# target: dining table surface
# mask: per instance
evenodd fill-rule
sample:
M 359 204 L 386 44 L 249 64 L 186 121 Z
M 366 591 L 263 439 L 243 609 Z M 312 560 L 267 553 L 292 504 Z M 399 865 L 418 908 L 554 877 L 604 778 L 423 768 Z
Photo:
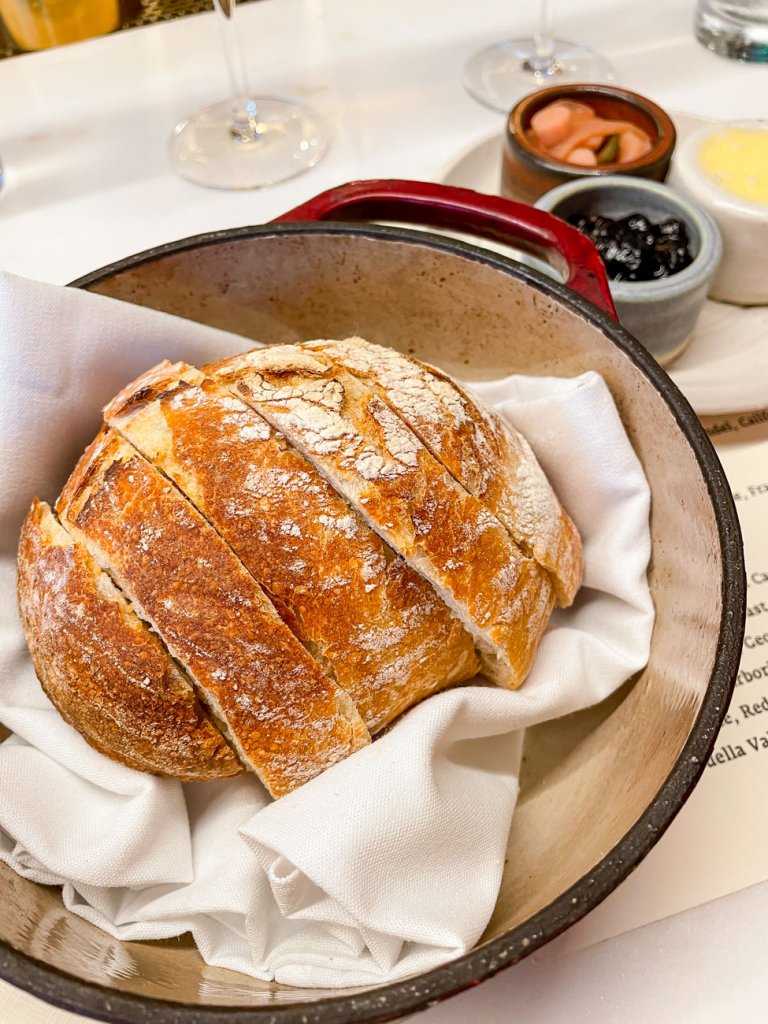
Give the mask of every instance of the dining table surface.
M 462 69 L 470 54 L 490 42 L 534 31 L 539 3 L 502 0 L 263 0 L 241 6 L 236 14 L 254 92 L 305 99 L 325 115 L 334 133 L 329 153 L 312 171 L 270 188 L 242 192 L 202 188 L 178 178 L 169 167 L 168 144 L 173 126 L 198 107 L 228 95 L 228 78 L 213 11 L 0 61 L 0 152 L 5 179 L 0 194 L 0 269 L 60 285 L 129 255 L 187 236 L 269 221 L 316 194 L 347 181 L 374 177 L 445 181 L 457 164 L 503 131 L 504 115 L 478 105 L 462 87 Z M 598 942 L 556 941 L 479 986 L 422 1012 L 422 1024 L 459 1024 L 464 1021 L 590 1024 L 697 1024 L 768 1021 L 768 888 L 759 885 Z M 694 0 L 555 0 L 555 35 L 589 44 L 613 61 L 619 84 L 649 97 L 671 112 L 726 119 L 768 117 L 768 66 L 726 60 L 707 51 L 694 37 Z M 6 1024 L 71 1024 L 82 1019 L 0 981 L 0 1021 Z M 706 849 L 695 848 L 690 857 L 706 856 Z

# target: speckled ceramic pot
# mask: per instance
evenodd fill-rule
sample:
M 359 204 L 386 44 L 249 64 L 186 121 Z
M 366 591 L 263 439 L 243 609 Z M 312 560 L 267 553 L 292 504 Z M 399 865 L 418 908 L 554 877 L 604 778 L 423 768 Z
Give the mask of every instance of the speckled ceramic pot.
M 660 367 L 614 319 L 594 248 L 581 235 L 540 211 L 466 191 L 400 183 L 360 183 L 319 198 L 290 216 L 302 221 L 223 231 L 161 247 L 87 276 L 78 286 L 268 341 L 343 336 L 353 328 L 376 342 L 407 350 L 460 376 L 491 379 L 511 373 L 575 375 L 591 368 L 605 376 L 652 490 L 650 584 L 657 614 L 649 665 L 602 706 L 529 730 L 526 760 L 497 906 L 477 947 L 446 965 L 401 982 L 349 990 L 294 990 L 205 965 L 188 939 L 152 943 L 119 942 L 64 909 L 58 889 L 23 880 L 0 864 L 0 976 L 58 1006 L 121 1024 L 342 1024 L 387 1021 L 406 1016 L 483 980 L 539 948 L 605 898 L 649 851 L 685 801 L 706 763 L 731 694 L 740 658 L 744 616 L 745 582 L 739 530 L 731 493 L 708 438 L 687 403 Z M 470 229 L 544 252 L 602 307 L 527 267 L 461 242 L 405 229 L 337 222 L 357 212 L 397 221 L 413 218 Z M 306 223 L 316 217 L 334 217 L 334 223 Z
M 676 145 L 676 131 L 670 117 L 663 109 L 646 97 L 611 84 L 567 83 L 539 89 L 520 99 L 510 112 L 505 131 L 501 173 L 501 190 L 503 194 L 532 203 L 545 192 L 560 184 L 584 177 L 602 178 L 608 175 L 620 174 L 643 179 L 664 180 Z M 550 156 L 533 143 L 530 133 L 531 120 L 536 112 L 557 100 L 573 100 L 590 105 L 599 117 L 628 121 L 646 132 L 652 144 L 649 152 L 634 161 L 608 163 L 595 167 L 578 166 Z
M 610 289 L 621 323 L 663 365 L 668 365 L 686 348 L 692 338 L 695 325 L 721 260 L 722 244 L 719 230 L 711 216 L 697 204 L 660 183 L 615 175 L 602 178 L 583 178 L 558 186 L 539 198 L 535 205 L 564 219 L 575 213 L 598 214 L 614 218 L 637 212 L 646 214 L 651 221 L 658 223 L 669 217 L 679 217 L 687 226 L 693 257 L 692 263 L 682 271 L 664 279 L 642 282 L 610 282 Z

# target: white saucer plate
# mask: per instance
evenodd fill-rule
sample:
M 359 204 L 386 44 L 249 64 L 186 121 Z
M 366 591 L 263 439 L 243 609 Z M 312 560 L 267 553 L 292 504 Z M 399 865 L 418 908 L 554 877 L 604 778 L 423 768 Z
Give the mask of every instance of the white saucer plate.
M 751 411 L 768 405 L 768 306 L 743 307 L 707 300 L 697 323 L 692 342 L 667 371 L 700 415 L 718 415 Z M 503 133 L 495 132 L 492 136 L 484 138 L 460 154 L 443 173 L 439 180 L 446 184 L 489 194 L 499 194 Z M 680 142 L 703 124 L 713 124 L 713 119 L 685 113 L 671 113 Z M 476 244 L 519 258 L 521 254 L 515 253 L 508 248 L 474 240 Z M 524 262 L 535 263 L 529 258 L 523 257 Z M 537 268 L 546 269 L 536 260 Z

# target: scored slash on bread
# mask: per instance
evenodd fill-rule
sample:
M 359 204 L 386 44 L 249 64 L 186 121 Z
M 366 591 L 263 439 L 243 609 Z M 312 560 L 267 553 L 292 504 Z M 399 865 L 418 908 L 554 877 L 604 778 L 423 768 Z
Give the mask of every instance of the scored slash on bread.
M 428 580 L 473 636 L 486 674 L 498 684 L 514 688 L 522 683 L 553 608 L 554 592 L 548 573 L 517 547 L 500 521 L 445 470 L 408 426 L 381 397 L 327 356 L 292 345 L 258 349 L 203 369 L 208 376 L 231 387 L 305 455 L 332 484 L 363 515 L 374 530 Z
M 525 439 L 501 420 L 498 414 L 475 403 L 457 383 L 442 372 L 394 350 L 354 337 L 343 340 L 316 340 L 299 346 L 314 352 L 320 352 L 340 364 L 382 397 L 418 436 L 421 441 L 467 491 L 486 504 L 508 530 L 513 540 L 551 575 L 560 607 L 570 606 L 581 583 L 583 567 L 582 549 L 574 524 L 561 505 Z
M 307 460 L 246 403 L 190 365 L 165 363 L 153 369 L 120 393 L 104 410 L 105 420 L 173 482 L 212 525 L 265 590 L 281 615 L 309 651 L 351 697 L 371 733 L 378 731 L 414 703 L 445 686 L 468 679 L 480 669 L 472 638 L 424 579 L 393 553 Z
M 263 780 L 274 796 L 284 794 L 370 741 L 369 733 L 348 695 L 331 681 L 285 625 L 253 577 L 216 532 L 175 487 L 112 430 L 105 428 L 86 452 L 57 502 L 57 512 L 74 536 L 117 583 L 142 617 L 160 634 L 172 656 L 182 664 L 242 761 Z
M 18 558 L 18 585 L 19 605 L 34 665 L 44 690 L 64 718 L 86 737 L 93 747 L 138 770 L 167 773 L 184 780 L 203 780 L 228 777 L 242 773 L 242 766 L 208 716 L 188 679 L 170 658 L 159 639 L 138 619 L 127 600 L 90 556 L 59 523 L 48 505 L 35 499 L 23 525 Z

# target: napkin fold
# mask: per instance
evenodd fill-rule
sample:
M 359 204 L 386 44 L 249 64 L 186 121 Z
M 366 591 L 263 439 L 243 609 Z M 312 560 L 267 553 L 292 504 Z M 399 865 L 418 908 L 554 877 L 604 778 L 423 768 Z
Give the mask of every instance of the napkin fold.
M 163 358 L 201 364 L 252 346 L 246 339 L 114 300 L 0 274 L 0 449 L 5 475 L 0 504 L 0 719 L 13 733 L 0 747 L 0 858 L 20 874 L 42 883 L 61 885 L 65 906 L 120 939 L 162 939 L 190 931 L 207 963 L 296 986 L 352 986 L 392 981 L 435 966 L 474 946 L 495 905 L 517 790 L 525 727 L 584 708 L 604 698 L 647 662 L 654 613 L 645 576 L 650 551 L 648 486 L 603 380 L 593 372 L 569 379 L 512 377 L 474 388 L 527 437 L 584 538 L 585 583 L 572 609 L 555 612 L 524 687 L 512 693 L 482 683 L 456 688 L 424 701 L 375 742 L 276 803 L 254 777 L 188 785 L 129 770 L 92 750 L 60 717 L 42 693 L 29 660 L 15 602 L 15 551 L 20 523 L 33 494 L 52 500 L 99 423 L 98 409 L 128 380 Z

